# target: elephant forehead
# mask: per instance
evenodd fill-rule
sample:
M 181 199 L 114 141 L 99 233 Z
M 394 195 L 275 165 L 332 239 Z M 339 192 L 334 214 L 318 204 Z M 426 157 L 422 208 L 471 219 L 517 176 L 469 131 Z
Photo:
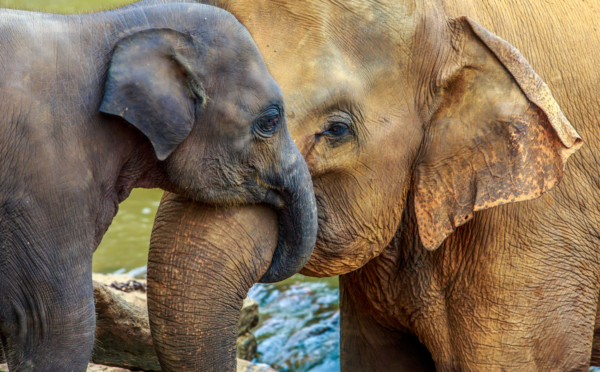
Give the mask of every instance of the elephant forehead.
M 379 66 L 389 68 L 407 58 L 416 29 L 415 6 L 412 1 L 376 2 L 363 0 L 338 2 L 309 0 L 305 1 L 283 0 L 260 2 L 234 2 L 228 8 L 247 28 L 254 39 L 275 78 L 280 82 L 293 72 L 298 73 L 311 68 L 311 63 L 330 69 L 343 61 L 349 67 L 353 67 L 355 73 L 363 74 Z

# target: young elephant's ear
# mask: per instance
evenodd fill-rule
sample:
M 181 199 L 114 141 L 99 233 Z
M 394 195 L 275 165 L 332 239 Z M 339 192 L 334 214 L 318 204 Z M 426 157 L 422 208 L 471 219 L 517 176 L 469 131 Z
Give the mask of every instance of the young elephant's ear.
M 192 47 L 188 36 L 171 29 L 151 29 L 135 33 L 119 41 L 115 47 L 108 72 L 103 100 L 100 108 L 101 112 L 122 117 L 142 132 L 152 143 L 158 160 L 164 160 L 187 138 L 194 124 L 196 105 L 202 105 L 205 98 L 200 84 L 188 65 L 178 52 L 183 49 Z
M 457 56 L 455 66 L 441 90 L 440 105 L 430 121 L 423 148 L 416 169 L 415 206 L 421 240 L 426 249 L 435 250 L 450 233 L 473 217 L 473 212 L 509 203 L 537 198 L 557 184 L 562 176 L 567 158 L 579 148 L 582 140 L 563 114 L 546 85 L 517 50 L 467 17 L 452 20 L 455 32 L 453 46 Z

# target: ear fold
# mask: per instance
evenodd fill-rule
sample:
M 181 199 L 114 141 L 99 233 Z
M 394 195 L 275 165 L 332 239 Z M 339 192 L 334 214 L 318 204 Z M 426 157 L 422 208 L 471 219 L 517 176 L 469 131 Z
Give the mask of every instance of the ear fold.
M 152 142 L 158 160 L 164 160 L 187 138 L 194 124 L 196 105 L 204 103 L 204 93 L 197 79 L 177 50 L 191 46 L 191 42 L 185 35 L 170 29 L 152 29 L 138 32 L 119 41 L 115 47 L 108 72 L 103 100 L 100 108 L 101 112 L 122 117 L 141 131 Z
M 451 74 L 442 90 L 440 105 L 430 122 L 421 156 L 416 167 L 415 207 L 421 240 L 426 249 L 435 250 L 450 233 L 473 217 L 474 212 L 513 202 L 535 199 L 554 186 L 561 180 L 567 158 L 581 146 L 581 139 L 565 117 L 545 84 L 518 51 L 508 43 L 486 30 L 467 17 L 455 18 L 457 34 L 457 67 Z

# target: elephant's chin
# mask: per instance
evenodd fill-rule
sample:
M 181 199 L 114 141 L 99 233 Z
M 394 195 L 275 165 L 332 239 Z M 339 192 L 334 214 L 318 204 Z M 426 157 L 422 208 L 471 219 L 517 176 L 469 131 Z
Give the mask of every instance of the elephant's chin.
M 366 246 L 358 244 L 352 247 L 347 245 L 343 246 L 344 250 L 338 248 L 340 245 L 332 245 L 332 248 L 321 246 L 322 241 L 317 243 L 313 253 L 307 263 L 298 273 L 306 276 L 322 278 L 343 275 L 359 269 L 365 265 L 371 260 L 379 255 L 381 250 L 375 251 L 374 247 L 370 244 Z M 373 252 L 372 254 L 352 255 L 347 252 L 352 251 Z
M 163 371 L 235 371 L 235 365 L 237 328 L 242 302 L 251 286 L 267 271 L 278 243 L 279 222 L 275 211 L 265 206 L 251 205 L 238 207 L 218 208 L 194 202 L 174 194 L 166 193 L 161 202 L 152 234 L 148 264 L 148 306 L 153 340 Z

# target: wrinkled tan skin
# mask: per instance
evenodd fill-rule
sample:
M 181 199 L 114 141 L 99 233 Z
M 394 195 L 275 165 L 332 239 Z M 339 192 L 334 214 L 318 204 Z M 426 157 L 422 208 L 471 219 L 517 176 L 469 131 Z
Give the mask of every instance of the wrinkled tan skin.
M 599 216 L 597 205 L 600 201 L 598 162 L 600 104 L 597 91 L 600 73 L 596 56 L 600 46 L 600 6 L 587 2 L 457 1 L 232 1 L 210 2 L 231 12 L 248 28 L 286 97 L 289 129 L 310 168 L 319 210 L 319 234 L 314 254 L 302 273 L 315 276 L 341 275 L 342 339 L 342 371 L 408 371 L 587 370 L 590 362 L 600 281 Z M 482 36 L 461 15 L 466 15 L 517 48 L 549 87 L 558 106 L 528 72 L 513 70 L 510 51 L 493 54 L 482 42 Z M 340 141 L 324 133 L 343 111 L 352 115 L 355 135 Z M 555 110 L 559 107 L 586 143 L 569 161 L 560 184 L 566 158 L 582 145 L 577 136 Z M 531 137 L 529 143 L 516 140 L 524 130 Z M 500 129 L 509 126 L 515 129 L 509 137 Z

